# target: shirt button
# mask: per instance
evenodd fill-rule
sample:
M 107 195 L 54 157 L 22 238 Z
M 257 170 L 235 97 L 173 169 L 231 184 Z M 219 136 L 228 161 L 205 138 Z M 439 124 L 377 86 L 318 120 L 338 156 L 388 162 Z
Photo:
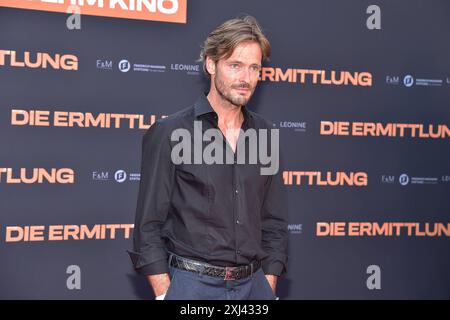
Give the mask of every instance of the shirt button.
M 239 254 L 242 252 L 239 250 L 237 250 L 236 253 Z
M 236 220 L 236 223 L 239 224 L 241 223 L 240 220 Z
M 238 190 L 236 188 L 235 193 L 238 194 Z

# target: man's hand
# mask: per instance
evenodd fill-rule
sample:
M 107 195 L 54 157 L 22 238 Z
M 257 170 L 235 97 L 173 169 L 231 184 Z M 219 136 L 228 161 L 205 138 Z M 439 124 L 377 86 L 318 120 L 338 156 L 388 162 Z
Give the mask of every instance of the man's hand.
M 147 279 L 153 289 L 155 296 L 159 296 L 166 293 L 169 287 L 171 281 L 168 273 L 163 273 L 165 274 L 149 275 L 148 274 Z
M 267 274 L 265 275 L 275 295 L 276 295 L 276 288 L 278 276 L 274 275 Z

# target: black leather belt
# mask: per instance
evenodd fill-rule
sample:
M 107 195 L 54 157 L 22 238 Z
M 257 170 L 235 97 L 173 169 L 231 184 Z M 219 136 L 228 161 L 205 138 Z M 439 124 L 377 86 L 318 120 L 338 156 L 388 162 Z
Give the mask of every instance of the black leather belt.
M 235 267 L 223 267 L 211 265 L 206 263 L 194 260 L 188 259 L 175 255 L 171 254 L 169 260 L 169 265 L 176 268 L 204 275 L 221 278 L 225 280 L 236 280 L 243 279 L 248 277 L 257 271 L 261 266 L 260 261 L 256 261 L 248 265 L 244 265 Z

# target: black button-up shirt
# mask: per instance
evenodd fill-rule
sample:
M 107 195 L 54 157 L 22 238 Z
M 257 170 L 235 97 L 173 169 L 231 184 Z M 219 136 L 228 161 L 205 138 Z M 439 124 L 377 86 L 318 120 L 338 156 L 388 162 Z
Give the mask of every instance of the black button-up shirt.
M 155 122 L 144 135 L 142 145 L 141 177 L 137 204 L 134 234 L 134 251 L 129 251 L 136 270 L 143 275 L 168 273 L 168 251 L 184 257 L 220 266 L 232 266 L 248 264 L 255 260 L 261 260 L 264 274 L 280 275 L 286 271 L 287 259 L 287 220 L 286 201 L 283 189 L 281 169 L 274 175 L 260 175 L 261 163 L 250 164 L 246 155 L 246 164 L 241 164 L 224 136 L 222 142 L 224 159 L 227 154 L 235 160 L 224 164 L 184 164 L 174 164 L 171 158 L 172 147 L 179 142 L 170 140 L 174 129 L 183 128 L 190 132 L 194 142 L 194 120 L 201 121 L 203 131 L 212 128 L 220 130 L 217 125 L 217 115 L 203 93 L 194 105 Z M 272 129 L 273 125 L 254 112 L 242 107 L 244 119 L 241 129 Z M 243 139 L 240 134 L 236 144 L 244 143 L 248 150 L 249 139 Z M 202 140 L 203 147 L 211 143 Z M 194 154 L 194 145 L 190 151 Z

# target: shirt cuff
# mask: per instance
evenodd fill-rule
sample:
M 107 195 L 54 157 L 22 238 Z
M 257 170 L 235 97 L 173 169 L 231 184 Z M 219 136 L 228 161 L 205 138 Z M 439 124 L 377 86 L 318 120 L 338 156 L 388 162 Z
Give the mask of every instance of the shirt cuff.
M 284 265 L 280 262 L 263 261 L 262 263 L 262 267 L 264 274 L 268 274 L 272 275 L 281 276 L 283 272 L 284 274 L 285 269 Z
M 147 265 L 145 265 L 138 269 L 136 269 L 137 272 L 142 275 L 153 275 L 160 274 L 169 273 L 168 262 L 164 260 L 160 260 Z
M 130 250 L 127 250 L 128 253 L 132 261 L 134 268 L 139 274 L 144 275 L 151 275 L 158 274 L 169 273 L 168 261 L 164 258 L 159 260 L 157 260 L 151 263 L 140 266 L 139 260 L 141 256 L 141 254 Z

